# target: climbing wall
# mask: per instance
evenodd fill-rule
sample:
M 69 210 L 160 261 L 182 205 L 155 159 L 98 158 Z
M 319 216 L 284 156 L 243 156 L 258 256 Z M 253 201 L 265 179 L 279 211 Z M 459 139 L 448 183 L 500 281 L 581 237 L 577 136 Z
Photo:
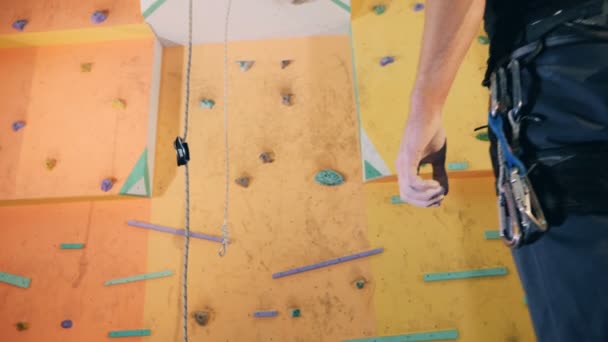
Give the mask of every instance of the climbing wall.
M 95 7 L 77 2 L 55 1 L 58 8 L 69 8 L 69 12 L 55 15 L 54 7 L 44 7 L 33 1 L 26 1 L 0 13 L 0 72 L 5 80 L 0 87 L 3 105 L 0 127 L 2 138 L 0 142 L 0 201 L 86 197 L 125 194 L 150 196 L 156 122 L 160 46 L 150 32 L 138 38 L 109 33 L 124 24 L 141 23 L 143 19 L 137 16 L 138 7 L 130 5 L 117 9 L 117 4 L 109 4 L 96 13 Z M 71 39 L 76 36 L 90 39 L 85 43 L 75 45 Z M 100 36 L 91 33 L 91 29 L 106 32 Z
M 424 17 L 424 4 L 413 1 L 395 1 L 353 0 L 351 17 L 352 25 L 352 43 L 357 83 L 362 152 L 362 162 L 364 166 L 365 181 L 394 175 L 394 166 L 409 108 L 409 98 L 416 74 Z M 477 139 L 478 132 L 474 132 L 475 128 L 486 124 L 489 92 L 480 86 L 485 70 L 487 55 L 487 45 L 479 44 L 476 40 L 469 51 L 455 81 L 443 112 L 444 122 L 449 139 L 447 160 L 451 170 L 488 174 L 490 167 L 486 142 Z

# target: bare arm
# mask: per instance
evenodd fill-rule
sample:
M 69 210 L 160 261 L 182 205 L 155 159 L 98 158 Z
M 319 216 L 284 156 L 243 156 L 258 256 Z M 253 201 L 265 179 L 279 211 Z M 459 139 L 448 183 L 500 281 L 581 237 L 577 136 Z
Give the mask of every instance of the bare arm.
M 406 202 L 423 207 L 439 205 L 448 189 L 447 176 L 445 169 L 445 132 L 441 124 L 441 111 L 458 70 L 481 24 L 486 0 L 427 0 L 426 5 L 426 14 L 422 46 L 417 75 L 411 96 L 409 119 L 402 139 L 401 148 L 397 162 L 397 171 L 401 196 Z M 433 180 L 422 180 L 416 173 L 421 160 L 433 164 Z

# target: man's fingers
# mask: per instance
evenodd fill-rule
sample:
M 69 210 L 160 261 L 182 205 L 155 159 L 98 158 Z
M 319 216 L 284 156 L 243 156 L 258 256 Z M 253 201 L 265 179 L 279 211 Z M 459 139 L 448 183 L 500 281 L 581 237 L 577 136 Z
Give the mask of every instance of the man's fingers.
M 420 191 L 415 189 L 411 187 L 403 190 L 404 194 L 403 195 L 407 198 L 411 200 L 412 199 L 424 201 L 429 201 L 433 200 L 438 197 L 444 195 L 445 190 L 440 186 L 435 186 L 437 187 L 428 188 L 425 190 Z

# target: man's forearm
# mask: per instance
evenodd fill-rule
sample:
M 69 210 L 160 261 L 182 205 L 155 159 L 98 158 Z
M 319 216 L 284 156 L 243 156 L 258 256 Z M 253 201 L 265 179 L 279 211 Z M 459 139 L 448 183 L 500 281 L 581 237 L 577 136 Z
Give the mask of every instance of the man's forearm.
M 486 0 L 427 0 L 423 39 L 417 76 L 412 95 L 412 105 L 426 107 L 428 114 L 439 113 L 445 101 L 458 70 L 481 24 Z

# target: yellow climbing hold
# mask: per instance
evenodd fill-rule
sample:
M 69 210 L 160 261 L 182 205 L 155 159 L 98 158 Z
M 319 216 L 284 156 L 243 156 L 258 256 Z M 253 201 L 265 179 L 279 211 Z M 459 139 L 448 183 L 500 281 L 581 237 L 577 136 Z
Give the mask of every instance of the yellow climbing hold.
M 50 171 L 54 169 L 57 163 L 57 160 L 53 158 L 48 158 L 46 161 L 46 168 Z
M 127 105 L 125 100 L 117 98 L 118 99 L 114 99 L 112 104 L 113 108 L 118 109 L 125 109 Z

